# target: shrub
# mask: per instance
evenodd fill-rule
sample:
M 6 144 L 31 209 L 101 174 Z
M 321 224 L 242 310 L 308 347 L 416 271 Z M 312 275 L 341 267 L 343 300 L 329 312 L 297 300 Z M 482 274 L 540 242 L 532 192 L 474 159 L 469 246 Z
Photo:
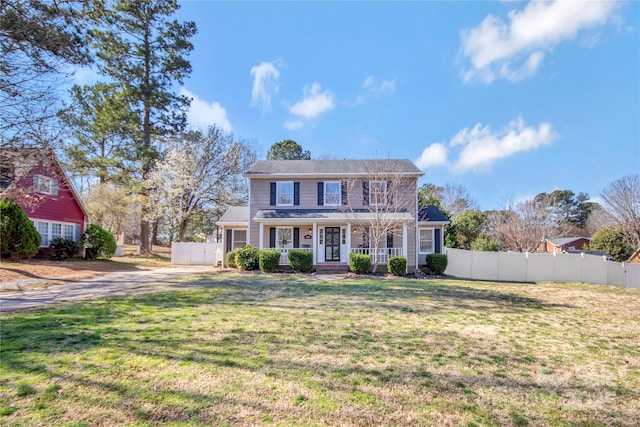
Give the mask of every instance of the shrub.
M 58 237 L 51 240 L 49 247 L 53 249 L 51 257 L 56 260 L 61 260 L 65 258 L 71 258 L 80 252 L 80 245 L 76 241 L 59 237 Z
M 357 274 L 365 274 L 370 270 L 371 266 L 371 260 L 369 255 L 363 254 L 354 253 L 350 253 L 349 260 L 349 266 L 351 271 Z
M 41 241 L 41 237 L 31 220 L 29 220 L 23 210 L 13 201 L 9 199 L 0 200 L 0 254 L 4 259 L 13 256 L 20 258 L 31 258 L 38 253 Z
M 396 276 L 404 276 L 406 273 L 406 266 L 407 264 L 405 256 L 396 256 L 390 258 L 388 262 L 389 272 Z
M 86 248 L 85 254 L 87 259 L 110 258 L 116 252 L 116 242 L 112 234 L 96 224 L 90 224 L 83 234 L 81 240 L 82 245 Z
M 279 262 L 281 254 L 279 250 L 271 249 L 263 249 L 259 251 L 259 266 L 262 271 L 267 272 L 273 272 L 279 268 Z
M 482 234 L 476 238 L 471 244 L 470 248 L 474 251 L 489 251 L 496 252 L 500 250 L 500 243 L 496 240 Z
M 243 270 L 257 270 L 259 266 L 259 249 L 253 245 L 247 244 L 243 248 L 239 248 L 235 250 L 235 262 L 237 266 Z
M 288 262 L 291 267 L 293 271 L 297 272 L 308 273 L 313 271 L 313 252 L 293 249 L 288 251 Z
M 226 265 L 230 268 L 238 268 L 237 264 L 236 263 L 236 252 L 237 251 L 233 250 L 226 253 Z
M 602 250 L 611 255 L 614 261 L 623 262 L 627 260 L 633 253 L 634 249 L 628 242 L 627 236 L 624 231 L 620 226 L 608 226 L 597 231 L 592 237 L 589 248 Z
M 443 274 L 447 267 L 448 261 L 446 254 L 439 254 L 430 254 L 426 255 L 426 263 L 427 267 L 432 274 L 440 275 Z

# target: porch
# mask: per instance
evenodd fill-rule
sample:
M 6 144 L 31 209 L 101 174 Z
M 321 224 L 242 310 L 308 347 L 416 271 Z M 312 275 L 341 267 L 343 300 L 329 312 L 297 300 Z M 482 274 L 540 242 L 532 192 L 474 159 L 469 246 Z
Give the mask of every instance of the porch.
M 351 248 L 348 253 L 355 253 L 369 255 L 372 264 L 378 263 L 383 265 L 388 263 L 388 259 L 397 256 L 403 256 L 404 253 L 403 248 L 379 248 L 376 250 L 372 248 L 361 248 Z M 280 251 L 280 265 L 288 265 L 288 254 L 290 250 L 297 250 L 313 252 L 313 248 L 274 248 Z M 328 265 L 328 266 L 336 264 L 336 262 L 326 261 L 324 262 L 319 262 L 315 263 L 316 266 L 321 265 Z M 318 259 L 315 256 L 314 259 Z M 348 266 L 348 259 L 347 264 Z

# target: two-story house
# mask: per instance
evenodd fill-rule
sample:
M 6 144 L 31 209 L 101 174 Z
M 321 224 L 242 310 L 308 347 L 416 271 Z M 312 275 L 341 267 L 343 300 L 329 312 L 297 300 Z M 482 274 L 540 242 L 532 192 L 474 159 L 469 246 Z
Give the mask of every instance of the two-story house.
M 405 256 L 407 260 L 407 271 L 414 271 L 428 253 L 440 252 L 444 246 L 443 226 L 449 222 L 435 207 L 418 208 L 417 203 L 417 179 L 424 174 L 409 160 L 283 160 L 279 161 L 258 161 L 243 175 L 248 179 L 249 193 L 248 206 L 230 208 L 217 223 L 223 230 L 223 246 L 226 252 L 243 246 L 248 243 L 261 248 L 275 248 L 281 251 L 281 264 L 288 264 L 287 252 L 293 248 L 311 251 L 316 269 L 346 270 L 350 253 L 355 252 L 370 255 L 373 263 L 384 265 L 391 256 Z
M 19 205 L 34 224 L 41 237 L 41 250 L 38 255 L 44 255 L 48 253 L 49 242 L 54 238 L 61 237 L 72 240 L 79 241 L 89 220 L 89 215 L 83 203 L 53 151 L 49 149 L 27 148 L 9 149 L 1 148 L 0 153 L 0 198 L 11 198 Z

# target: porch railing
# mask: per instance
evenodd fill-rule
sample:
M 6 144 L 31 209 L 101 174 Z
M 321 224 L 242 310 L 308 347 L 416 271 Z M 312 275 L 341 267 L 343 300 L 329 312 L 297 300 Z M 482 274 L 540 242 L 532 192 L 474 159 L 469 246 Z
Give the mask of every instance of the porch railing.
M 278 248 L 276 249 L 280 251 L 280 259 L 279 264 L 282 265 L 288 265 L 288 252 L 291 250 L 296 250 L 307 251 L 311 252 L 313 248 Z
M 352 248 L 350 252 L 355 253 L 370 255 L 372 263 L 387 264 L 389 258 L 396 256 L 402 256 L 403 252 L 402 248 L 380 248 L 376 250 L 372 248 Z

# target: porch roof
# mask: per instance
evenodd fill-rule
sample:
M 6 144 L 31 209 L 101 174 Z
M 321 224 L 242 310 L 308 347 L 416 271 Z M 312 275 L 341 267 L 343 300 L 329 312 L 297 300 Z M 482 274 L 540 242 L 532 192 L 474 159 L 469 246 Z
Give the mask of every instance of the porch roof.
M 253 221 L 264 223 L 289 223 L 330 222 L 334 223 L 339 222 L 347 222 L 356 223 L 362 221 L 369 221 L 378 218 L 385 220 L 392 220 L 400 222 L 406 222 L 414 220 L 412 215 L 406 211 L 400 212 L 372 212 L 366 209 L 359 209 L 352 211 L 345 211 L 334 209 L 262 209 L 257 212 Z

